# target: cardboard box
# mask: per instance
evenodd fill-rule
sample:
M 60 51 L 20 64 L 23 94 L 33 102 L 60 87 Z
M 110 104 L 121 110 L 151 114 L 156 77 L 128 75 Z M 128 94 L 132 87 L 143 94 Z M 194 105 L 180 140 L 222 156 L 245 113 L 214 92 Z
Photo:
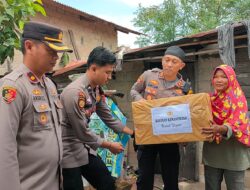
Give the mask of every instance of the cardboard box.
M 135 136 L 136 144 L 140 145 L 147 144 L 177 143 L 182 142 L 205 141 L 205 136 L 201 134 L 201 127 L 209 127 L 212 120 L 212 115 L 210 99 L 209 95 L 206 93 L 199 93 L 197 94 L 187 95 L 183 96 L 166 98 L 152 100 L 133 102 L 132 105 L 133 118 L 135 131 Z M 189 120 L 185 115 L 181 115 L 183 111 L 186 115 L 186 109 L 181 111 L 177 111 L 174 109 L 183 105 L 188 106 L 187 111 L 188 109 Z M 192 131 L 186 132 L 181 131 L 187 126 L 189 126 L 186 128 Z M 168 129 L 172 129 L 172 133 L 167 132 L 164 130 L 170 130 Z M 167 109 L 173 110 L 172 109 L 176 111 L 170 111 L 164 112 Z M 167 118 L 155 118 L 159 116 Z M 156 110 L 161 112 L 153 112 Z M 175 134 L 175 130 L 178 131 Z M 177 122 L 173 123 L 170 122 Z

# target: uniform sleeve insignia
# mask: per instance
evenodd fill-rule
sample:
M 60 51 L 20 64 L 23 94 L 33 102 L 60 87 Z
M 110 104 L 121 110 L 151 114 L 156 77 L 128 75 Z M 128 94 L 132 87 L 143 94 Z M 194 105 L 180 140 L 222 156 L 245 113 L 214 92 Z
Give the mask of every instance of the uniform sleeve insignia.
M 30 73 L 27 73 L 28 78 L 31 83 L 38 83 L 39 81 L 38 80 L 32 72 L 28 72 Z
M 15 100 L 17 94 L 17 90 L 14 88 L 9 86 L 5 86 L 4 88 L 3 86 L 2 92 L 2 96 L 6 103 L 10 104 L 11 102 Z
M 79 99 L 78 101 L 78 105 L 81 110 L 84 108 L 85 104 L 85 100 L 83 99 Z
M 78 97 L 78 106 L 81 111 L 84 107 L 85 105 L 85 96 L 84 92 L 79 92 Z

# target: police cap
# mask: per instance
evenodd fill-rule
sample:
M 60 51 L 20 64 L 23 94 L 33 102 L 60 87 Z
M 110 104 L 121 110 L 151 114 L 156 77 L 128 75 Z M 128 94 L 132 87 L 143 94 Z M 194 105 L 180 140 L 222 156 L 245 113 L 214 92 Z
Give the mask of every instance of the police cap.
M 62 40 L 63 38 L 63 34 L 62 30 L 53 26 L 39 22 L 29 22 L 24 25 L 24 28 L 22 36 L 23 39 L 33 39 L 41 41 L 46 45 L 52 49 L 58 52 L 74 52 L 70 49 L 65 45 L 64 45 Z

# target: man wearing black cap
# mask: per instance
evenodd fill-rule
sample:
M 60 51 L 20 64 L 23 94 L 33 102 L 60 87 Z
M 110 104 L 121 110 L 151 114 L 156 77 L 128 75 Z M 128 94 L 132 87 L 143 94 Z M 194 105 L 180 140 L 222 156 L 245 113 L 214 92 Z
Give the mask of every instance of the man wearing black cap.
M 23 64 L 6 76 L 0 82 L 0 119 L 1 123 L 0 132 L 0 181 L 1 189 L 10 190 L 43 190 L 47 189 L 60 190 L 60 178 L 61 174 L 59 165 L 62 158 L 62 146 L 60 122 L 61 122 L 61 104 L 58 98 L 57 91 L 52 81 L 45 76 L 45 73 L 51 71 L 55 65 L 58 58 L 57 52 L 72 51 L 62 43 L 62 31 L 55 27 L 35 22 L 30 22 L 25 24 L 21 42 L 23 55 Z
M 162 65 L 163 69 L 161 70 L 157 68 L 150 70 L 144 72 L 133 86 L 131 90 L 131 96 L 134 101 L 142 101 L 176 96 L 180 96 L 188 93 L 189 89 L 190 89 L 189 84 L 184 81 L 179 73 L 180 70 L 184 68 L 185 64 L 184 62 L 185 55 L 184 51 L 180 48 L 176 46 L 171 46 L 166 50 L 164 55 L 162 59 Z M 137 182 L 137 190 L 152 190 L 154 181 L 154 169 L 156 157 L 159 152 L 161 167 L 162 176 L 164 184 L 164 190 L 178 190 L 178 180 L 179 162 L 180 160 L 178 144 L 172 144 L 142 145 L 138 146 L 137 158 L 138 160 L 139 174 Z

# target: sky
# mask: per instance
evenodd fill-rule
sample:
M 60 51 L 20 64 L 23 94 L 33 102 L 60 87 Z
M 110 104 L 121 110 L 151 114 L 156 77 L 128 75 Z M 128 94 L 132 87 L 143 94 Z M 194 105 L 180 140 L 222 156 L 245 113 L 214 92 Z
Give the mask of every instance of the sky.
M 153 5 L 158 5 L 164 1 L 162 0 L 55 0 L 57 1 L 64 4 L 75 8 L 82 11 L 101 18 L 114 23 L 134 30 L 139 31 L 139 29 L 133 26 L 133 23 L 131 22 L 135 16 L 135 14 L 140 2 L 143 7 L 147 7 Z M 131 34 L 127 34 L 120 32 L 118 32 L 118 46 L 124 45 L 128 46 L 132 48 L 136 48 L 138 46 L 133 43 L 136 39 L 137 35 Z

